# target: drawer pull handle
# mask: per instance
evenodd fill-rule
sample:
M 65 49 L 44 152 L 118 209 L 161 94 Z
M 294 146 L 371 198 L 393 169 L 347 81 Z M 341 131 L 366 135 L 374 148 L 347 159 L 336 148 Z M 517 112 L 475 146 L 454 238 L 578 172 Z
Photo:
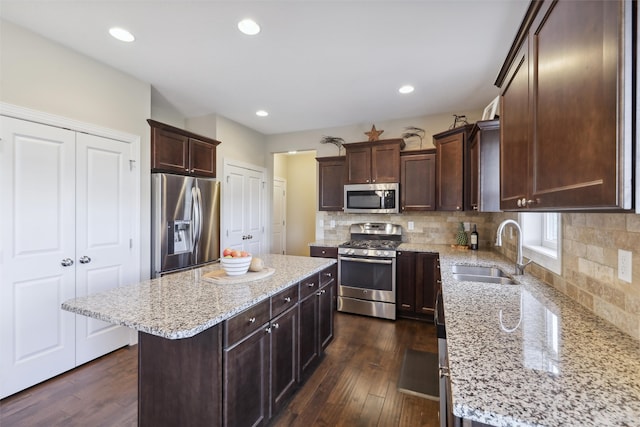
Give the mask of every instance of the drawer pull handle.
M 271 326 L 275 329 L 278 329 L 279 328 L 279 324 L 278 323 L 275 323 Z
M 328 272 L 323 274 L 327 277 L 332 277 L 332 273 Z
M 250 319 L 249 317 L 249 323 L 251 324 L 255 323 L 256 319 L 255 317 L 251 317 Z
M 287 303 L 291 302 L 291 298 L 289 297 L 285 297 L 284 299 L 286 303 Z
M 315 285 L 315 283 L 311 282 L 313 283 L 308 283 L 307 286 L 310 287 L 314 287 Z
M 401 304 L 402 308 L 411 308 L 411 305 L 407 304 L 402 304 L 402 306 Z

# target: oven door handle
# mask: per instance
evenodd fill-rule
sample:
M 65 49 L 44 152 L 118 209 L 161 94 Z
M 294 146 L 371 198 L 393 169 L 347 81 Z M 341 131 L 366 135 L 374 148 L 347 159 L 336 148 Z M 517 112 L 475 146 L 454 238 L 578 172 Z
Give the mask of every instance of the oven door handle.
M 391 260 L 384 260 L 368 259 L 358 258 L 344 257 L 340 257 L 340 260 L 350 261 L 363 263 L 382 264 L 389 265 L 393 263 L 393 261 Z

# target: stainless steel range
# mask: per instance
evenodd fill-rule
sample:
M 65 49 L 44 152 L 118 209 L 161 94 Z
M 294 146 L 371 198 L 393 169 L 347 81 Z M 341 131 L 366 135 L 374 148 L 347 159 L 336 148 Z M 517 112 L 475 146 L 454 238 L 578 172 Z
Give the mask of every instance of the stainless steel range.
M 351 225 L 350 232 L 351 240 L 340 245 L 338 249 L 338 311 L 354 313 L 389 319 L 396 319 L 396 248 L 401 244 L 402 232 L 401 226 L 387 223 L 362 223 Z

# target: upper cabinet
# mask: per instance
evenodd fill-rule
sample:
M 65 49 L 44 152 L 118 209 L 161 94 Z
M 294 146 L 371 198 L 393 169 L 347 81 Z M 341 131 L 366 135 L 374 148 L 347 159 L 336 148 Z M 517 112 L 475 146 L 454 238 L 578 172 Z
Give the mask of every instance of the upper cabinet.
M 317 208 L 321 211 L 343 211 L 344 195 L 343 189 L 345 172 L 345 156 L 335 156 L 329 157 L 316 158 L 318 165 L 318 195 L 319 199 Z
M 464 208 L 464 193 L 465 167 L 468 162 L 467 155 L 467 145 L 468 135 L 471 125 L 467 125 L 442 132 L 433 136 L 433 141 L 437 151 L 436 170 L 436 183 L 437 187 L 436 196 L 436 210 L 445 211 L 462 211 Z
M 152 120 L 148 120 L 151 130 L 151 168 L 153 172 L 171 172 L 186 175 L 216 177 L 216 148 L 220 143 L 219 141 L 192 133 L 175 127 Z
M 557 1 L 532 1 L 496 82 L 501 89 L 500 179 L 501 183 L 500 205 L 503 210 L 626 210 L 632 208 L 633 144 L 633 108 L 632 104 L 634 59 L 633 53 L 633 1 L 604 1 L 582 2 L 561 0 Z
M 346 184 L 383 183 L 398 183 L 400 180 L 400 152 L 405 143 L 402 139 L 391 139 L 376 141 L 345 144 L 347 173 Z
M 402 211 L 431 211 L 435 210 L 435 191 L 436 149 L 401 152 L 401 178 L 400 182 L 401 200 L 401 207 Z
M 465 195 L 465 210 L 473 210 L 483 212 L 500 212 L 499 188 L 500 189 L 499 175 L 500 135 L 500 120 L 495 120 L 476 121 L 469 135 L 469 160 L 467 193 Z

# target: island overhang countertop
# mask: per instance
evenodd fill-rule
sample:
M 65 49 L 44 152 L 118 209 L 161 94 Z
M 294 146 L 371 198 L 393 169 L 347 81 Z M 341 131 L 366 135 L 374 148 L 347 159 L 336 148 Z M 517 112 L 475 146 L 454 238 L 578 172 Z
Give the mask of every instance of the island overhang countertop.
M 239 284 L 220 284 L 202 277 L 207 273 L 221 268 L 220 264 L 212 264 L 191 270 L 166 275 L 160 278 L 147 280 L 140 283 L 112 289 L 108 291 L 66 301 L 62 305 L 62 309 L 106 322 L 125 326 L 139 331 L 169 339 L 181 339 L 191 337 L 266 299 L 284 289 L 294 285 L 299 281 L 336 263 L 334 259 L 267 254 L 259 256 L 265 261 L 265 266 L 275 268 L 274 274 L 264 279 Z

